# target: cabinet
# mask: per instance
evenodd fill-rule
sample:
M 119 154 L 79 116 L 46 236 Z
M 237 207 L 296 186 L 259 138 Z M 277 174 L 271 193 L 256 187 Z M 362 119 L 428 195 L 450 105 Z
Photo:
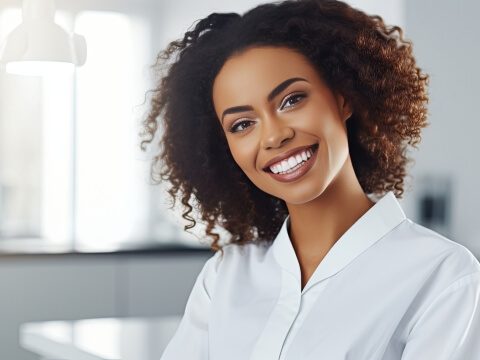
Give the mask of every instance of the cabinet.
M 198 274 L 206 260 L 214 254 L 208 250 L 201 249 L 177 253 L 156 251 L 136 254 L 72 254 L 0 256 L 0 359 L 31 360 L 38 359 L 35 355 L 21 348 L 19 344 L 19 327 L 21 323 L 36 321 L 61 320 L 71 320 L 110 317 L 151 317 L 182 314 L 190 291 Z

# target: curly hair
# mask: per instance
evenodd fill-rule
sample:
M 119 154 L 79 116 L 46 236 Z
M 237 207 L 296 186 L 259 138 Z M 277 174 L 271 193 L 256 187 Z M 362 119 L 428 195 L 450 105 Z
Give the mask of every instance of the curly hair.
M 195 23 L 193 30 L 185 32 L 183 39 L 170 42 L 158 55 L 153 68 L 159 71 L 160 78 L 151 93 L 149 111 L 143 123 L 141 148 L 152 142 L 160 126 L 164 133 L 158 145 L 163 148 L 152 160 L 151 177 L 157 184 L 164 180 L 170 181 L 171 187 L 168 191 L 174 203 L 178 196 L 184 207 L 183 218 L 191 222 L 184 230 L 194 227 L 197 221 L 189 215 L 195 205 L 206 224 L 205 234 L 213 239 L 210 246 L 213 251 L 222 250 L 219 233 L 212 232 L 217 225 L 231 233 L 229 243 L 244 244 L 251 242 L 272 243 L 288 213 L 285 202 L 260 190 L 251 182 L 234 161 L 214 110 L 212 92 L 214 79 L 228 58 L 253 46 L 267 46 L 288 47 L 305 55 L 331 89 L 340 93 L 350 102 L 354 111 L 347 124 L 348 145 L 355 173 L 364 192 L 377 195 L 392 191 L 398 197 L 402 197 L 407 163 L 412 160 L 407 157 L 408 145 L 416 147 L 421 139 L 421 129 L 427 126 L 428 76 L 417 67 L 412 51 L 412 42 L 404 40 L 402 29 L 397 26 L 387 26 L 380 16 L 370 16 L 340 1 L 332 0 L 287 0 L 257 6 L 242 15 L 235 13 L 213 13 Z

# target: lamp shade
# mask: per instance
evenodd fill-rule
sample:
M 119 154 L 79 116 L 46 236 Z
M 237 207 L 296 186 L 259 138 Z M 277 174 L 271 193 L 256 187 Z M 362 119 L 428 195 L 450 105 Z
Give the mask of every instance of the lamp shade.
M 23 22 L 9 34 L 0 51 L 0 56 L 1 62 L 5 63 L 22 62 L 60 62 L 69 63 L 79 66 L 85 64 L 87 51 L 86 42 L 83 36 L 76 34 L 69 34 L 60 26 L 54 22 L 54 17 L 55 9 L 53 0 L 24 0 L 22 14 Z

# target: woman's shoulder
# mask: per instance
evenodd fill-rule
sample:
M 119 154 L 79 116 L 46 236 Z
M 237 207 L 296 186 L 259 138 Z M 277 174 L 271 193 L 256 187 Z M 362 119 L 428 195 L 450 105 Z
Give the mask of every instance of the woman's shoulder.
M 480 264 L 477 258 L 466 246 L 443 235 L 412 220 L 407 218 L 392 234 L 390 243 L 394 244 L 396 251 L 395 256 L 403 255 L 415 261 L 428 265 L 445 268 L 449 270 L 454 274 L 459 274 L 466 275 L 470 273 L 480 273 Z
M 263 242 L 254 242 L 245 244 L 229 243 L 222 246 L 222 250 L 218 250 L 205 262 L 205 272 L 215 276 L 220 273 L 230 273 L 236 271 L 237 269 L 256 268 L 264 264 L 268 255 L 268 249 L 270 244 Z
M 228 279 L 243 274 L 250 269 L 255 271 L 262 270 L 262 265 L 266 263 L 266 259 L 268 256 L 268 251 L 269 245 L 266 243 L 254 243 L 242 244 L 230 243 L 221 247 L 223 251 L 217 250 L 206 262 L 199 276 L 203 279 L 206 287 L 212 292 L 219 277 Z
M 222 246 L 223 253 L 218 256 L 222 257 L 221 261 L 226 263 L 230 266 L 234 266 L 236 264 L 241 264 L 243 267 L 245 263 L 258 263 L 263 262 L 267 254 L 270 244 L 266 242 L 252 242 L 244 244 L 232 243 Z

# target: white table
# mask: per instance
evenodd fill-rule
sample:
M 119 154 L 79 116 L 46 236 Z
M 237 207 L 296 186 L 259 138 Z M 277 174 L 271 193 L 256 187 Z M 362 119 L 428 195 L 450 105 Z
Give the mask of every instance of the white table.
M 113 318 L 91 319 L 72 321 L 60 321 L 34 322 L 22 324 L 20 328 L 20 343 L 22 347 L 41 356 L 45 359 L 66 360 L 146 360 L 159 360 L 162 353 L 178 326 L 181 317 L 173 316 L 172 317 L 150 318 Z

